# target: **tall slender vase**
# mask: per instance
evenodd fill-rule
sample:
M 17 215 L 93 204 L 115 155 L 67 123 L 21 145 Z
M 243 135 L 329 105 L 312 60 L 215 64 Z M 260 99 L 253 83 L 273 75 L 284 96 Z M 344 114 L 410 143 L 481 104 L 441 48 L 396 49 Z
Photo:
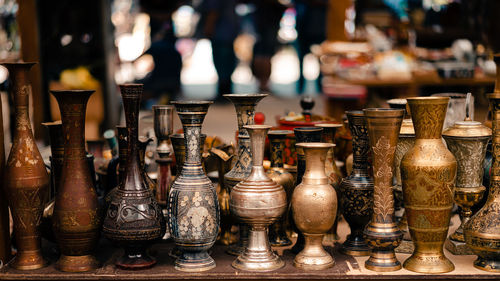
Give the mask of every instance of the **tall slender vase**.
M 4 134 L 3 122 L 2 103 L 1 96 L 0 98 L 0 163 L 0 183 L 0 263 L 6 264 L 10 260 L 11 254 L 11 243 L 10 230 L 9 207 L 8 200 L 5 193 L 5 187 L 3 171 L 5 170 L 5 157 Z
M 271 249 L 267 233 L 269 225 L 278 220 L 287 208 L 286 193 L 282 186 L 276 183 L 266 175 L 263 165 L 263 160 L 267 131 L 272 127 L 265 125 L 248 125 L 243 127 L 248 131 L 251 140 L 252 166 L 251 173 L 247 179 L 234 186 L 230 193 L 230 207 L 231 211 L 237 218 L 250 227 L 248 244 L 243 253 L 231 264 L 235 268 L 250 271 L 272 271 L 282 267 L 286 264 Z
M 342 180 L 342 174 L 340 170 L 336 164 L 336 160 L 334 155 L 335 143 L 335 136 L 337 129 L 343 126 L 342 124 L 338 123 L 323 123 L 321 124 L 317 124 L 314 126 L 323 128 L 322 138 L 322 142 L 334 144 L 334 147 L 327 152 L 327 156 L 325 164 L 325 171 L 328 178 L 329 182 L 333 187 L 338 194 L 340 190 L 340 184 Z M 339 240 L 339 236 L 337 232 L 339 216 L 341 216 L 341 208 L 337 205 L 336 216 L 335 221 L 333 226 L 324 237 L 325 243 L 333 243 Z
M 351 231 L 342 246 L 341 251 L 346 254 L 354 256 L 366 256 L 370 254 L 370 249 L 366 243 L 363 236 L 363 231 L 365 227 L 369 222 L 373 211 L 373 179 L 369 174 L 369 170 L 368 156 L 370 152 L 368 133 L 365 117 L 363 111 L 347 111 L 346 114 L 349 122 L 348 122 L 352 136 L 353 154 L 353 168 L 352 173 L 341 182 L 340 191 L 340 200 L 344 218 L 349 224 Z
M 35 63 L 2 63 L 9 70 L 9 77 L 12 83 L 11 95 L 14 100 L 14 125 L 13 142 L 4 173 L 5 179 L 4 184 L 5 192 L 8 197 L 14 223 L 15 239 L 18 249 L 16 256 L 10 264 L 14 269 L 27 270 L 37 269 L 45 266 L 46 262 L 43 257 L 41 251 L 40 225 L 44 207 L 47 200 L 50 180 L 44 162 L 33 137 L 29 115 L 29 97 L 31 93 L 31 85 L 28 79 L 28 72 Z
M 62 133 L 64 141 L 64 157 L 60 182 L 57 193 L 52 221 L 54 231 L 61 253 L 60 257 L 56 265 L 59 270 L 70 272 L 82 272 L 97 269 L 98 263 L 92 253 L 98 241 L 101 224 L 101 220 L 95 187 L 90 172 L 85 149 L 85 123 L 86 107 L 88 100 L 94 91 L 75 90 L 73 91 L 51 91 L 57 100 L 60 109 L 62 122 Z
M 401 265 L 397 259 L 394 250 L 400 243 L 403 235 L 397 226 L 394 213 L 394 201 L 392 185 L 394 166 L 394 157 L 400 129 L 404 113 L 403 109 L 385 109 L 375 108 L 363 110 L 366 119 L 372 155 L 374 182 L 374 201 L 372 218 L 370 222 L 366 227 L 364 231 L 365 238 L 369 246 L 372 250 L 370 257 L 365 263 L 365 268 L 380 272 L 400 270 Z
M 315 127 L 297 127 L 299 128 L 294 128 L 294 132 L 296 140 L 296 143 L 302 143 L 321 142 L 323 128 Z M 296 147 L 297 159 L 297 175 L 296 179 L 295 186 L 299 185 L 302 181 L 302 178 L 304 174 L 306 165 L 305 160 L 305 155 L 303 149 L 300 147 Z M 296 242 L 292 248 L 292 252 L 296 254 L 303 250 L 305 244 L 304 235 L 299 231 Z M 291 221 L 292 228 L 296 228 L 294 221 Z
M 444 255 L 443 246 L 448 232 L 453 204 L 454 189 L 457 168 L 457 164 L 454 156 L 446 147 L 441 138 L 442 129 L 448 103 L 448 97 L 419 97 L 407 99 L 412 117 L 416 136 L 415 145 L 405 155 L 401 163 L 401 173 L 403 188 L 403 198 L 409 229 L 415 248 L 412 255 L 404 262 L 405 269 L 422 273 L 442 273 L 452 271 L 454 267 L 453 263 Z
M 294 176 L 284 168 L 283 161 L 284 157 L 283 153 L 285 146 L 285 140 L 287 136 L 292 133 L 292 131 L 286 130 L 275 130 L 273 131 L 269 131 L 268 136 L 270 144 L 270 157 L 271 165 L 266 174 L 274 181 L 283 187 L 287 195 L 287 202 L 290 202 L 291 197 L 294 187 Z M 287 246 L 293 244 L 288 237 L 286 232 L 288 221 L 288 212 L 286 211 L 281 218 L 271 225 L 269 232 L 269 238 L 271 246 Z
M 183 126 L 185 137 L 186 156 L 181 173 L 176 178 L 171 188 L 168 207 L 169 219 L 169 227 L 177 248 L 182 252 L 175 262 L 175 269 L 188 272 L 198 272 L 211 269 L 216 266 L 215 262 L 210 256 L 207 251 L 212 247 L 216 240 L 218 232 L 220 219 L 219 208 L 216 191 L 212 183 L 203 170 L 201 162 L 200 144 L 201 128 L 209 107 L 212 102 L 208 101 L 172 101 Z
M 306 170 L 304 174 L 302 182 L 294 189 L 291 204 L 293 212 L 293 216 L 296 226 L 303 234 L 305 238 L 305 248 L 294 258 L 294 265 L 299 268 L 306 270 L 321 270 L 334 266 L 334 260 L 332 256 L 324 250 L 322 245 L 323 237 L 332 227 L 336 218 L 337 204 L 336 190 L 332 187 L 325 172 L 325 161 L 328 156 L 327 152 L 331 150 L 335 146 L 330 143 L 297 143 L 296 146 L 302 148 L 306 157 Z
M 231 191 L 236 184 L 246 179 L 250 175 L 252 167 L 252 156 L 250 146 L 250 139 L 247 130 L 243 127 L 246 125 L 254 125 L 255 108 L 259 101 L 266 97 L 268 94 L 228 94 L 223 96 L 231 101 L 235 107 L 237 117 L 238 133 L 238 148 L 236 162 L 232 169 L 224 175 L 224 183 L 228 185 L 228 189 Z M 241 224 L 239 226 L 239 241 L 230 247 L 227 251 L 229 254 L 238 256 L 238 255 L 242 254 L 248 243 L 248 226 Z
M 147 248 L 152 242 L 161 238 L 165 231 L 165 224 L 161 209 L 150 190 L 144 183 L 140 168 L 138 150 L 138 120 L 140 100 L 143 88 L 142 84 L 126 84 L 120 86 L 128 131 L 127 138 L 127 159 L 125 175 L 109 205 L 103 225 L 103 232 L 105 236 L 116 244 L 124 247 L 124 254 L 117 259 L 115 265 L 124 269 L 142 269 L 151 267 L 156 263 L 155 259 L 147 253 Z
M 221 219 L 220 226 L 220 231 L 219 236 L 217 242 L 223 245 L 230 245 L 236 243 L 238 239 L 237 235 L 231 231 L 232 226 L 235 224 L 234 219 L 230 212 L 229 203 L 229 191 L 227 185 L 224 184 L 224 175 L 230 170 L 231 166 L 231 161 L 234 155 L 228 155 L 225 151 L 215 148 L 211 148 L 210 152 L 217 160 L 217 165 L 218 175 L 220 175 L 218 179 L 218 203 L 219 201 Z
M 51 152 L 50 160 L 51 172 L 50 176 L 52 183 L 51 189 L 49 193 L 49 200 L 53 199 L 60 185 L 64 158 L 64 141 L 62 125 L 62 121 L 56 121 L 54 122 L 50 122 L 42 123 L 47 129 L 48 127 Z
M 492 138 L 493 156 L 493 160 L 491 168 L 491 174 L 488 198 L 484 206 L 475 214 L 471 218 L 464 226 L 464 234 L 466 243 L 478 257 L 474 262 L 474 266 L 479 269 L 492 272 L 500 272 L 500 202 L 500 127 L 500 54 L 496 54 L 494 60 L 497 65 L 497 76 L 494 93 L 491 93 L 487 96 L 490 101 L 490 108 L 492 115 L 492 124 L 493 134 Z

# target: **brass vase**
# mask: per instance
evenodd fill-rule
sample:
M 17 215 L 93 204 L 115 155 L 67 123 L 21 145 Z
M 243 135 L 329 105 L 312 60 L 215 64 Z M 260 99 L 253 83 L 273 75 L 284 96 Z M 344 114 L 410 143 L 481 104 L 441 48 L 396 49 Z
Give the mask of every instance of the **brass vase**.
M 237 116 L 238 136 L 238 149 L 236 153 L 237 157 L 234 165 L 230 171 L 224 175 L 224 183 L 228 185 L 228 189 L 230 192 L 236 184 L 246 179 L 250 175 L 252 167 L 252 156 L 250 146 L 250 139 L 247 130 L 243 127 L 246 125 L 254 125 L 255 108 L 259 101 L 260 101 L 268 95 L 266 94 L 228 94 L 223 96 L 234 104 Z M 248 243 L 248 226 L 239 223 L 239 239 L 237 243 L 228 248 L 227 253 L 238 256 L 238 255 L 242 254 Z
M 124 248 L 124 254 L 115 261 L 116 266 L 123 269 L 142 269 L 152 267 L 157 260 L 147 253 L 147 247 L 153 242 L 161 238 L 165 231 L 165 222 L 160 208 L 149 188 L 145 183 L 141 172 L 138 145 L 138 120 L 140 100 L 143 88 L 142 84 L 119 85 L 122 97 L 127 127 L 127 151 L 125 175 L 116 192 L 112 197 L 103 224 L 103 233 L 110 240 Z
M 59 270 L 69 272 L 83 272 L 93 270 L 98 267 L 98 262 L 92 254 L 99 238 L 101 223 L 101 218 L 96 191 L 89 167 L 85 149 L 85 123 L 86 107 L 88 100 L 95 91 L 75 90 L 73 91 L 51 91 L 57 100 L 61 114 L 62 124 L 62 134 L 64 141 L 64 157 L 60 181 L 57 192 L 52 220 L 53 228 L 61 254 L 56 266 Z
M 323 128 L 317 127 L 298 127 L 294 129 L 294 134 L 296 139 L 296 143 L 302 143 L 321 142 Z M 297 159 L 297 174 L 296 179 L 295 186 L 297 186 L 302 182 L 302 178 L 304 174 L 306 165 L 304 152 L 301 147 L 296 147 Z M 305 240 L 303 234 L 297 230 L 298 234 L 296 242 L 292 248 L 292 252 L 296 254 L 303 250 L 305 244 Z M 295 223 L 291 220 L 292 229 L 296 229 Z
M 369 138 L 372 155 L 374 183 L 374 198 L 372 219 L 366 227 L 364 231 L 365 238 L 369 246 L 372 250 L 369 258 L 365 263 L 365 267 L 370 270 L 381 272 L 399 270 L 402 266 L 397 259 L 394 250 L 400 243 L 403 235 L 397 226 L 394 213 L 394 201 L 392 184 L 394 167 L 394 157 L 400 129 L 404 113 L 404 110 L 398 109 L 390 109 L 375 108 L 363 110 L 366 119 Z
M 47 264 L 42 255 L 41 249 L 40 225 L 43 212 L 48 195 L 50 180 L 44 162 L 33 137 L 29 115 L 29 97 L 31 93 L 31 85 L 28 79 L 28 72 L 35 63 L 2 63 L 8 70 L 11 83 L 11 95 L 14 101 L 14 123 L 13 142 L 4 172 L 5 178 L 4 184 L 5 192 L 8 198 L 14 224 L 15 239 L 18 251 L 10 266 L 20 270 L 29 270 L 41 268 Z
M 335 146 L 332 149 L 328 150 L 325 165 L 325 172 L 328 178 L 329 182 L 333 187 L 338 194 L 340 191 L 340 184 L 342 180 L 342 174 L 339 168 L 337 167 L 335 158 L 334 153 Z M 338 123 L 323 123 L 314 125 L 317 127 L 323 128 L 322 137 L 322 142 L 334 144 L 335 145 L 335 137 L 337 129 L 343 126 L 342 124 Z M 328 243 L 332 243 L 339 240 L 339 236 L 337 232 L 339 216 L 341 216 L 341 210 L 338 205 L 336 213 L 336 218 L 333 226 L 324 237 L 324 242 Z
M 244 127 L 250 136 L 251 142 L 252 164 L 251 173 L 246 180 L 242 181 L 232 188 L 230 195 L 230 208 L 232 213 L 240 220 L 249 226 L 249 235 L 248 243 L 243 252 L 232 264 L 233 268 L 251 271 L 272 271 L 283 267 L 285 264 L 283 260 L 271 250 L 267 233 L 269 225 L 279 219 L 287 208 L 286 193 L 282 186 L 270 179 L 265 172 L 263 165 L 263 160 L 267 131 L 272 127 L 265 125 L 246 125 Z
M 325 172 L 325 161 L 328 156 L 327 152 L 332 150 L 334 145 L 330 143 L 297 143 L 296 146 L 301 148 L 304 152 L 306 159 L 306 170 L 304 174 L 302 182 L 294 189 L 291 203 L 291 207 L 293 211 L 293 218 L 297 227 L 305 237 L 305 248 L 294 258 L 294 266 L 306 270 L 322 270 L 334 266 L 334 259 L 329 253 L 325 251 L 322 245 L 323 238 L 327 231 L 332 228 L 336 217 L 337 205 L 337 197 L 335 189 L 331 185 Z
M 219 177 L 218 178 L 218 200 L 220 208 L 220 212 L 221 218 L 219 235 L 217 241 L 219 244 L 226 245 L 230 245 L 236 243 L 238 239 L 237 235 L 231 231 L 232 227 L 235 223 L 235 219 L 231 214 L 229 204 L 229 195 L 230 193 L 227 187 L 224 183 L 224 175 L 230 170 L 231 166 L 231 161 L 234 155 L 229 155 L 224 151 L 220 149 L 215 148 L 211 148 L 210 152 L 217 160 L 217 168 Z
M 363 230 L 370 220 L 373 212 L 373 179 L 369 174 L 368 168 L 371 168 L 368 162 L 368 156 L 370 152 L 368 133 L 365 117 L 363 111 L 347 111 L 346 113 L 352 137 L 353 155 L 353 168 L 352 173 L 341 182 L 339 199 L 340 199 L 343 216 L 349 225 L 351 232 L 342 245 L 341 251 L 346 254 L 354 256 L 366 256 L 370 254 L 370 249 L 366 243 L 363 236 Z
M 464 228 L 464 234 L 466 243 L 478 257 L 474 262 L 474 266 L 479 269 L 491 272 L 500 272 L 500 197 L 500 164 L 499 160 L 500 150 L 500 61 L 500 55 L 495 55 L 495 61 L 497 64 L 497 80 L 495 86 L 495 92 L 487 95 L 490 101 L 490 108 L 492 115 L 492 123 L 493 135 L 492 139 L 493 155 L 493 160 L 491 168 L 488 198 L 484 206 L 465 223 Z
M 294 176 L 284 168 L 284 157 L 283 153 L 285 146 L 285 140 L 287 136 L 293 132 L 289 130 L 274 130 L 268 132 L 268 137 L 270 144 L 270 157 L 271 165 L 267 172 L 268 177 L 283 187 L 287 195 L 287 202 L 290 202 L 291 197 L 294 187 Z M 288 223 L 288 212 L 287 211 L 273 224 L 269 227 L 269 238 L 271 246 L 288 246 L 292 244 L 291 240 L 288 237 L 286 232 Z
M 407 99 L 412 117 L 415 131 L 415 144 L 404 156 L 401 163 L 401 173 L 403 188 L 404 203 L 409 229 L 415 248 L 412 255 L 404 262 L 404 267 L 409 270 L 422 273 L 442 273 L 452 271 L 454 267 L 453 263 L 443 254 L 443 246 L 448 232 L 453 204 L 453 190 L 456 176 L 457 164 L 454 155 L 447 150 L 441 138 L 442 129 L 448 103 L 448 97 L 418 97 Z
M 186 155 L 182 172 L 178 174 L 171 188 L 168 206 L 169 219 L 168 221 L 171 234 L 181 254 L 175 261 L 175 269 L 188 272 L 198 272 L 212 269 L 217 265 L 207 251 L 212 247 L 216 240 L 218 232 L 220 219 L 219 208 L 216 191 L 212 183 L 202 168 L 200 148 L 201 144 L 201 127 L 209 107 L 212 102 L 208 101 L 172 101 L 183 126 L 185 141 Z

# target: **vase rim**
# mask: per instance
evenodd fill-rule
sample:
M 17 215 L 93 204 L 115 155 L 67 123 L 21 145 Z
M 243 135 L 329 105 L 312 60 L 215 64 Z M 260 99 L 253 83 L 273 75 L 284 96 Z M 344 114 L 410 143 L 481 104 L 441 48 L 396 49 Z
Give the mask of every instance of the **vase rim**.
M 223 94 L 223 97 L 265 97 L 269 95 L 270 94 L 264 93 L 235 93 L 233 94 Z
M 254 124 L 252 125 L 244 125 L 243 128 L 248 129 L 269 129 L 273 127 L 270 125 Z
M 304 142 L 300 143 L 296 143 L 297 148 L 298 147 L 307 148 L 332 148 L 336 146 L 336 145 L 332 143 L 315 142 L 311 142 L 307 143 Z
M 339 123 L 322 123 L 318 124 L 315 124 L 315 127 L 326 128 L 338 128 L 343 127 L 343 124 Z
M 61 93 L 90 93 L 88 94 L 96 92 L 95 91 L 95 90 L 77 89 L 69 90 L 69 89 L 67 90 L 50 90 L 50 92 L 54 94 Z
M 153 110 L 158 109 L 172 109 L 176 108 L 172 105 L 153 105 L 152 108 Z
M 407 100 L 403 98 L 393 98 L 395 99 L 390 99 L 386 101 L 386 103 L 391 104 L 395 104 L 402 105 L 407 104 Z
M 62 120 L 55 120 L 57 121 L 42 122 L 41 124 L 45 126 L 46 127 L 54 126 L 58 126 L 62 125 Z
M 268 135 L 288 135 L 293 134 L 293 131 L 289 130 L 270 130 L 268 133 Z
M 348 110 L 350 111 L 345 111 L 346 115 L 357 116 L 364 116 L 364 114 L 362 110 Z
M 169 103 L 176 105 L 202 105 L 213 104 L 213 101 L 201 100 L 188 100 L 184 101 L 172 101 Z
M 405 111 L 404 109 L 384 108 L 366 108 L 368 109 L 363 109 L 363 112 L 365 116 L 370 117 L 401 117 L 403 116 Z
M 297 127 L 292 130 L 302 132 L 308 132 L 312 131 L 315 132 L 320 131 L 324 128 L 318 127 Z
M 407 98 L 407 102 L 410 103 L 414 104 L 418 103 L 423 104 L 430 104 L 428 103 L 435 104 L 447 104 L 450 98 L 449 97 L 441 96 L 427 96 L 425 97 L 413 97 Z

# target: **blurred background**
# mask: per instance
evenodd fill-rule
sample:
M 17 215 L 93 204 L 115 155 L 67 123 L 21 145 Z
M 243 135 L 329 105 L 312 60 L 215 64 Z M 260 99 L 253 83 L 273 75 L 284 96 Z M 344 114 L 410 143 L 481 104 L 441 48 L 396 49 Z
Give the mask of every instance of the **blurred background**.
M 234 109 L 221 95 L 229 93 L 270 92 L 257 109 L 267 118 L 265 122 L 273 125 L 282 118 L 294 118 L 302 112 L 298 102 L 302 94 L 313 96 L 317 103 L 313 111 L 340 121 L 345 110 L 376 106 L 386 107 L 386 99 L 447 92 L 460 93 L 472 92 L 475 98 L 476 118 L 482 122 L 486 118 L 487 104 L 484 93 L 491 91 L 494 83 L 495 66 L 491 55 L 500 50 L 500 20 L 500 2 L 493 0 L 207 0 L 180 1 L 142 0 L 72 1 L 0 0 L 0 61 L 19 60 L 40 62 L 31 73 L 34 105 L 32 115 L 36 137 L 42 142 L 47 141 L 47 132 L 40 123 L 59 119 L 57 105 L 49 90 L 56 89 L 96 89 L 87 111 L 87 139 L 102 139 L 102 132 L 124 122 L 117 83 L 144 83 L 143 115 L 147 120 L 151 105 L 182 99 L 207 99 L 216 101 L 206 119 L 205 130 L 228 141 L 233 141 L 236 124 Z M 8 75 L 7 70 L 0 66 L 0 87 L 5 115 L 9 116 Z M 9 118 L 4 118 L 4 127 L 9 131 Z

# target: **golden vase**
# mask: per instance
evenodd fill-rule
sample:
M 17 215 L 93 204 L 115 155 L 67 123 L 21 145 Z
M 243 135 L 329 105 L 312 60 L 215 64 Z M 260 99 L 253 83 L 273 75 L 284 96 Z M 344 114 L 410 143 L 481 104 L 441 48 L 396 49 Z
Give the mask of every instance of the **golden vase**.
M 453 189 L 455 182 L 457 164 L 454 156 L 445 146 L 441 138 L 442 130 L 448 104 L 448 97 L 418 97 L 407 99 L 409 104 L 415 131 L 415 144 L 404 156 L 401 165 L 401 173 L 403 188 L 403 197 L 410 234 L 415 246 L 413 253 L 404 263 L 404 267 L 408 270 L 423 273 L 445 273 L 453 270 L 455 265 L 443 254 L 443 246 L 448 232 L 453 204 Z

